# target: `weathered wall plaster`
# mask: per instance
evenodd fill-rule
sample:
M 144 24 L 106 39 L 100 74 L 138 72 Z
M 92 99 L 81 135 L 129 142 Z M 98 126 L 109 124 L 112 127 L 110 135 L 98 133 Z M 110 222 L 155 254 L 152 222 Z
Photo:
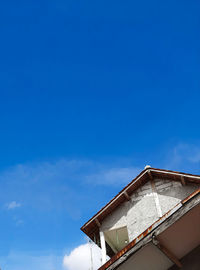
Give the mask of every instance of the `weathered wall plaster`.
M 197 189 L 197 186 L 186 185 L 184 186 L 179 182 L 178 182 L 167 180 L 156 179 L 155 182 L 156 188 L 158 195 L 159 201 L 161 208 L 162 214 L 164 214 L 174 207 L 177 204 L 182 200 L 188 196 Z
M 106 218 L 103 222 L 101 228 L 102 231 L 105 231 L 127 226 L 129 238 L 129 242 L 133 240 L 159 218 L 158 210 L 156 207 L 155 197 L 152 188 L 150 181 L 144 185 L 131 195 L 131 200 L 125 202 Z M 195 190 L 197 189 L 197 187 L 188 185 L 184 186 L 178 182 L 168 180 L 154 179 L 155 183 L 156 191 L 158 195 L 158 200 L 161 208 L 162 214 L 164 214 L 171 209 L 178 203 L 185 198 Z

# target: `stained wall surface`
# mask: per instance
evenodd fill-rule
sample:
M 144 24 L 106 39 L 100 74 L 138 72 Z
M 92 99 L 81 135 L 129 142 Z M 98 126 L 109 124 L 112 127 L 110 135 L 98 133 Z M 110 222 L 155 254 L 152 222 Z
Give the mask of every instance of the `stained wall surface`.
M 127 225 L 129 241 L 133 240 L 159 218 L 159 214 L 158 207 L 160 208 L 162 215 L 171 209 L 178 203 L 189 195 L 198 188 L 195 186 L 188 185 L 184 186 L 179 182 L 172 181 L 168 180 L 159 179 L 155 179 L 156 195 L 154 190 L 153 189 L 150 181 L 141 187 L 135 192 L 131 195 L 131 200 L 125 202 L 109 215 L 103 222 L 101 228 L 102 231 L 106 231 L 119 228 Z M 157 195 L 157 205 L 156 202 L 156 197 Z
M 167 180 L 155 179 L 156 190 L 158 194 L 159 201 L 161 208 L 162 214 L 164 214 L 174 207 L 177 204 L 182 200 L 188 196 L 197 189 L 197 186 L 186 185 L 184 186 L 179 182 Z

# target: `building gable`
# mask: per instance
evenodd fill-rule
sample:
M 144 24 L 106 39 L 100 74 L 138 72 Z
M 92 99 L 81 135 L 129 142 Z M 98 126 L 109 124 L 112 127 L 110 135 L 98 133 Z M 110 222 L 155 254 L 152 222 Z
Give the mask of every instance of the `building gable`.
M 164 214 L 175 206 L 179 202 L 190 194 L 196 189 L 200 182 L 200 176 L 193 175 L 170 171 L 150 168 L 148 168 L 143 171 L 114 198 L 91 219 L 81 228 L 88 236 L 100 246 L 101 246 L 100 241 L 99 232 L 103 232 L 105 237 L 107 237 L 107 245 L 108 255 L 112 256 L 115 253 L 122 247 L 123 236 L 124 238 L 124 245 L 131 241 L 157 220 Z M 116 240 L 110 241 L 114 234 Z M 126 239 L 126 235 L 128 235 L 128 239 Z M 127 230 L 127 234 L 125 229 L 125 227 Z
M 118 207 L 108 216 L 103 220 L 101 225 L 99 228 L 105 235 L 105 239 L 108 245 L 110 246 L 114 253 L 116 253 L 139 235 L 144 231 L 152 224 L 190 194 L 196 190 L 196 185 L 193 184 L 189 185 L 184 185 L 180 182 L 176 182 L 172 180 L 155 179 L 150 181 L 143 185 L 139 188 L 130 196 L 130 200 L 125 201 Z M 124 240 L 120 231 L 123 228 L 127 228 L 127 232 L 128 238 L 124 232 Z M 120 238 L 120 244 L 118 239 L 116 238 Z M 122 241 L 124 244 L 123 246 Z

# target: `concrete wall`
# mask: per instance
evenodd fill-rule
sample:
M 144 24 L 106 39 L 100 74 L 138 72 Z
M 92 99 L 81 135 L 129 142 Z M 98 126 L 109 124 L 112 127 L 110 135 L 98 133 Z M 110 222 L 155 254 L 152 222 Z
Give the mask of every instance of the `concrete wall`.
M 156 203 L 155 194 L 152 189 L 150 181 L 144 185 L 135 192 L 133 194 L 130 201 L 126 201 L 104 220 L 101 227 L 101 231 L 106 231 L 122 227 L 127 226 L 129 238 L 129 242 L 133 240 L 159 218 L 159 213 L 158 208 L 159 206 L 163 215 L 172 208 L 179 202 L 198 188 L 195 186 L 182 186 L 182 183 L 167 180 L 155 179 L 156 195 L 158 199 Z
M 122 227 L 127 226 L 129 238 L 129 241 L 133 240 L 136 237 L 142 232 L 156 220 L 158 219 L 158 216 L 151 187 L 150 182 L 137 190 L 131 197 L 130 201 L 125 202 L 119 207 L 110 215 L 106 218 L 102 224 L 101 230 L 104 231 L 110 230 Z
M 130 242 L 134 239 L 159 218 L 157 211 L 153 193 L 152 190 L 150 182 L 149 182 L 137 190 L 137 192 L 132 195 L 131 198 L 131 202 L 129 202 L 129 209 L 127 217 L 127 224 L 129 239 Z
M 164 214 L 174 207 L 177 204 L 182 200 L 188 196 L 197 189 L 197 186 L 193 186 L 189 185 L 184 186 L 179 182 L 172 181 L 168 180 L 155 179 L 156 190 L 158 194 L 159 201 L 161 208 L 162 214 Z

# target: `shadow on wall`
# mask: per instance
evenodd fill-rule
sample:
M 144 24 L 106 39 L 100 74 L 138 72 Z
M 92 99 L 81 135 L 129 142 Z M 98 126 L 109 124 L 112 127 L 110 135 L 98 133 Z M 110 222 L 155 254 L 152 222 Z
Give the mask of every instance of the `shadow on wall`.
M 191 252 L 184 257 L 180 260 L 182 264 L 183 265 L 181 269 L 184 270 L 199 270 L 200 268 L 200 246 L 199 246 L 196 248 Z M 179 268 L 175 265 L 173 266 L 168 270 L 178 270 Z

